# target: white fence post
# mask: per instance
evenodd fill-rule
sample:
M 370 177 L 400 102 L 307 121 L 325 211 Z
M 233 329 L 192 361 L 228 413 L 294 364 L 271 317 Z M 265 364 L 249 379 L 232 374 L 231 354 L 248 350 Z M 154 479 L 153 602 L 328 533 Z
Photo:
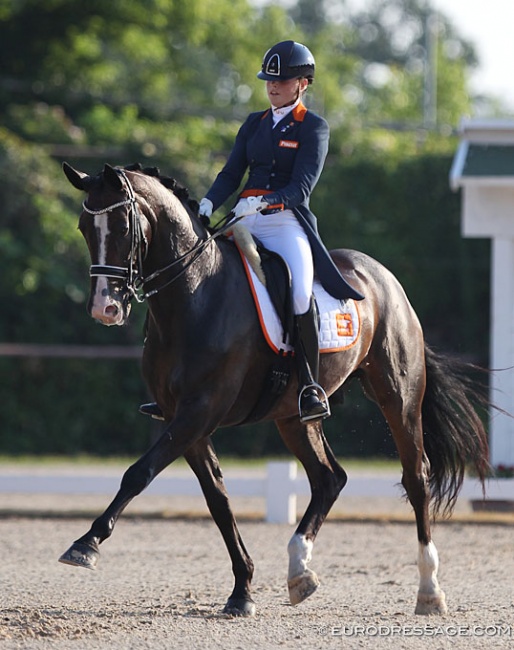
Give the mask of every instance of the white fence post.
M 295 487 L 295 483 L 297 476 L 297 466 L 296 462 L 270 462 L 267 466 L 266 497 L 266 521 L 269 523 L 281 523 L 294 524 L 296 521 L 296 509 L 297 501 Z

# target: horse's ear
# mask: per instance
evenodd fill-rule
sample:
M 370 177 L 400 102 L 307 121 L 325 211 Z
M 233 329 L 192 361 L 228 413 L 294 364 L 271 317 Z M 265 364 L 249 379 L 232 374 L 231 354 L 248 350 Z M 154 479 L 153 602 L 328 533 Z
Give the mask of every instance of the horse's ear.
M 104 167 L 103 173 L 105 182 L 109 184 L 112 188 L 116 190 L 121 191 L 123 187 L 122 179 L 115 169 L 115 168 L 110 165 L 106 163 Z
M 71 184 L 76 188 L 83 191 L 87 192 L 90 184 L 91 178 L 88 174 L 76 170 L 66 162 L 63 162 L 62 167 L 64 173 Z

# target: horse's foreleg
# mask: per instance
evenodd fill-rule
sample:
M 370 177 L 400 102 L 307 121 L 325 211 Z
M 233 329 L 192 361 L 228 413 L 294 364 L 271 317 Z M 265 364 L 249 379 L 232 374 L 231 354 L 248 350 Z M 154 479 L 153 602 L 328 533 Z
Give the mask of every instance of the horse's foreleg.
M 255 605 L 251 597 L 250 588 L 254 567 L 253 563 L 245 547 L 237 527 L 236 521 L 231 509 L 222 474 L 215 451 L 209 439 L 202 439 L 189 449 L 185 457 L 199 481 L 211 514 L 222 535 L 232 562 L 232 568 L 235 580 L 235 586 L 224 608 L 224 613 L 242 616 L 253 616 L 255 612 Z
M 76 566 L 95 569 L 99 556 L 99 545 L 110 536 L 119 517 L 131 500 L 143 491 L 156 475 L 174 459 L 170 454 L 171 438 L 166 432 L 161 437 L 156 444 L 124 473 L 118 493 L 105 511 L 93 523 L 89 531 L 83 536 L 75 541 L 71 547 L 59 558 L 60 562 Z
M 284 442 L 305 468 L 311 488 L 311 500 L 304 515 L 288 545 L 289 562 L 288 585 L 290 600 L 293 605 L 299 604 L 311 595 L 318 587 L 319 581 L 315 572 L 308 568 L 312 555 L 313 544 L 317 534 L 329 511 L 347 480 L 346 474 L 336 460 L 324 436 L 321 423 L 302 425 L 296 417 L 292 419 L 279 421 L 277 425 Z
M 185 453 L 189 447 L 206 434 L 205 429 L 206 424 L 202 417 L 203 412 L 201 408 L 184 410 L 182 417 L 175 419 L 167 428 L 150 450 L 146 453 L 124 473 L 119 490 L 114 499 L 102 515 L 95 520 L 87 533 L 76 541 L 61 557 L 59 561 L 71 565 L 94 569 L 99 557 L 99 545 L 110 536 L 120 515 L 133 498 L 142 492 L 157 475 L 172 462 Z

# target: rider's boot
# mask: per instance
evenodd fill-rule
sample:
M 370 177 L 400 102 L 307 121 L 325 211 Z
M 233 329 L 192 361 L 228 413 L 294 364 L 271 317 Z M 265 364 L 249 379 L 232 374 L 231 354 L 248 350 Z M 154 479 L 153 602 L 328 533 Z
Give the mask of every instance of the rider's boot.
M 306 313 L 295 316 L 295 353 L 299 382 L 299 395 L 298 399 L 300 419 L 303 423 L 325 418 L 330 416 L 330 408 L 327 396 L 323 388 L 318 384 L 319 364 L 318 319 L 316 306 L 312 298 L 310 308 Z

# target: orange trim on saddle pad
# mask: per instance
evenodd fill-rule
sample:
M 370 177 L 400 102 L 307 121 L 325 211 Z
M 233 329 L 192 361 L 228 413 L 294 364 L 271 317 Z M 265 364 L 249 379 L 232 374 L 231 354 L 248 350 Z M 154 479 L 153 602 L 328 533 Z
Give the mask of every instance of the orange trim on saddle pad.
M 257 294 L 254 283 L 249 264 L 242 250 L 236 242 L 236 246 L 240 254 L 251 292 L 253 297 L 259 320 L 261 330 L 269 347 L 270 347 L 277 355 L 280 351 L 269 336 L 264 317 L 261 308 L 259 297 Z
M 339 301 L 328 294 L 315 279 L 314 290 L 320 314 L 320 328 L 319 341 L 321 354 L 326 353 L 341 352 L 354 346 L 360 337 L 361 329 L 361 321 L 358 302 L 353 300 Z M 261 329 L 267 344 L 277 355 L 281 349 L 289 353 L 294 353 L 292 346 L 288 343 L 284 344 L 282 326 L 274 309 L 266 289 L 257 278 L 240 248 L 236 245 L 241 257 L 256 309 Z

